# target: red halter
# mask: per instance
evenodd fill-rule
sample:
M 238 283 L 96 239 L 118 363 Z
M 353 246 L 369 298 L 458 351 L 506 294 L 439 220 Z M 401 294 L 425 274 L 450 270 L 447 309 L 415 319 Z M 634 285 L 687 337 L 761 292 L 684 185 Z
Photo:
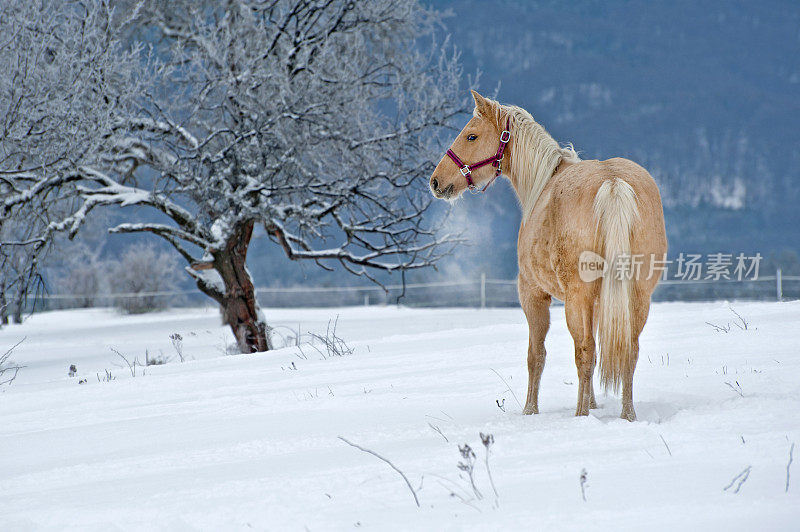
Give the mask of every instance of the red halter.
M 490 164 L 496 168 L 495 176 L 479 191 L 483 192 L 492 184 L 495 179 L 501 175 L 501 163 L 504 157 L 504 151 L 511 137 L 510 126 L 510 118 L 507 118 L 506 127 L 501 133 L 499 142 L 499 146 L 496 154 L 471 165 L 468 165 L 462 162 L 452 149 L 448 149 L 447 154 L 459 168 L 467 182 L 469 190 L 474 191 L 476 188 L 471 176 L 473 170 L 484 166 Z

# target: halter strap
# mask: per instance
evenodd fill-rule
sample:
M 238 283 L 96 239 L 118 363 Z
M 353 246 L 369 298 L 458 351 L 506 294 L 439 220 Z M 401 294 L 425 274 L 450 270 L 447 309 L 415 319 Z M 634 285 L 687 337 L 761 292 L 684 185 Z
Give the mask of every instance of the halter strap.
M 501 175 L 501 163 L 504 157 L 504 151 L 511 137 L 510 126 L 510 117 L 507 118 L 506 127 L 501 133 L 498 148 L 496 154 L 471 165 L 465 164 L 452 149 L 447 149 L 447 154 L 450 158 L 458 167 L 467 182 L 468 188 L 473 192 L 476 188 L 471 175 L 473 170 L 477 169 L 489 164 L 495 167 L 496 171 L 494 176 L 479 192 L 485 192 L 488 187 Z

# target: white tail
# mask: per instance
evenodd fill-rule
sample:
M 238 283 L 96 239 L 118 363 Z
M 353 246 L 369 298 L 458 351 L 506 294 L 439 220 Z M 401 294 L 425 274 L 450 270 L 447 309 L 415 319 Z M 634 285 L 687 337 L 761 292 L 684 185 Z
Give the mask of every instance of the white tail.
M 606 390 L 618 391 L 622 377 L 627 370 L 632 371 L 635 366 L 631 315 L 632 273 L 629 269 L 631 262 L 631 231 L 639 215 L 634 191 L 628 183 L 619 178 L 603 182 L 594 199 L 593 210 L 597 225 L 596 248 L 605 258 L 608 268 L 601 282 L 597 324 L 597 336 L 600 355 L 600 381 Z

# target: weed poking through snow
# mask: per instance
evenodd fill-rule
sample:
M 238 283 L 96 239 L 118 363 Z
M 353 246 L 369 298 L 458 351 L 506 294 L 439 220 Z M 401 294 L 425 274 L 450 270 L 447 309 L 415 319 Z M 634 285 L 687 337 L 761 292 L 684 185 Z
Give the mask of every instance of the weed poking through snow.
M 15 380 L 20 369 L 24 368 L 24 366 L 16 365 L 10 358 L 15 348 L 19 346 L 26 339 L 24 338 L 7 350 L 4 354 L 0 355 L 0 385 L 8 384 L 9 385 Z
M 750 330 L 750 326 L 749 322 L 731 307 L 729 305 L 729 310 L 734 314 L 735 318 L 732 324 L 741 330 Z M 720 332 L 729 333 L 732 329 L 731 321 L 724 325 L 717 325 L 713 323 L 709 322 L 704 322 L 713 328 L 716 332 Z
M 727 325 L 720 326 L 709 322 L 704 322 L 713 328 L 716 332 L 720 332 L 729 333 L 731 329 L 731 326 L 729 322 Z
M 495 496 L 495 507 L 499 506 L 499 495 L 494 482 L 489 462 L 489 458 L 491 447 L 494 443 L 494 436 L 491 434 L 485 434 L 481 432 L 479 434 L 483 445 L 485 449 L 485 467 L 490 484 Z
M 131 361 L 124 355 L 114 348 L 110 348 L 111 351 L 121 358 L 124 362 L 125 366 L 117 364 L 118 367 L 127 367 L 132 377 L 137 377 L 137 365 L 140 369 L 143 365 L 139 360 L 138 362 L 138 357 L 134 357 L 133 361 Z M 142 376 L 144 373 L 142 370 Z
M 583 468 L 580 475 L 579 479 L 582 498 L 585 503 L 587 501 L 586 496 L 586 489 L 588 486 L 587 479 L 588 481 L 588 476 L 587 469 Z
M 521 411 L 523 407 L 513 390 L 504 378 L 500 374 L 499 372 L 492 368 L 490 369 L 503 383 L 506 387 L 505 393 L 510 393 L 514 399 L 517 403 Z M 498 406 L 501 410 L 505 411 L 503 407 L 501 407 L 499 403 Z
M 793 441 L 789 450 L 789 457 L 786 469 L 785 493 L 788 493 L 789 489 L 790 481 L 790 467 L 793 461 L 793 452 L 795 445 Z
M 476 460 L 476 456 L 470 445 L 466 443 L 458 446 L 459 451 L 463 460 L 459 462 L 457 466 L 459 470 L 467 474 L 468 479 L 473 493 L 477 500 L 483 500 L 483 495 L 477 487 L 474 476 L 474 468 Z
M 332 323 L 330 319 L 327 326 L 325 336 L 314 333 L 311 334 L 312 338 L 321 342 L 324 348 L 324 352 L 318 348 L 312 342 L 310 345 L 319 352 L 323 359 L 334 356 L 340 357 L 352 354 L 354 350 L 350 347 L 347 344 L 342 338 L 337 335 L 336 328 L 337 330 L 339 316 L 338 315 Z
M 664 437 L 662 436 L 664 435 L 659 434 L 659 436 L 663 443 L 670 457 L 672 454 L 671 450 Z
M 360 446 L 354 443 L 353 443 L 341 436 L 337 437 L 347 444 L 361 451 L 372 455 L 381 460 L 387 464 L 402 477 L 412 494 L 417 507 L 420 507 L 420 503 L 418 498 L 417 493 L 404 473 L 390 461 L 382 456 L 371 450 Z
M 751 471 L 752 466 L 747 466 L 744 470 L 735 476 L 731 481 L 723 490 L 727 491 L 735 485 L 735 487 L 731 493 L 739 493 L 742 486 L 747 480 Z
M 473 449 L 468 443 L 457 446 L 462 459 L 458 462 L 457 467 L 461 473 L 460 477 L 467 484 L 467 488 L 460 487 L 461 491 L 469 495 L 465 497 L 451 490 L 451 497 L 455 497 L 472 507 L 479 510 L 472 502 L 484 500 L 484 493 L 479 489 L 476 474 L 477 455 Z M 494 436 L 490 434 L 479 433 L 480 439 L 485 451 L 483 462 L 487 477 L 494 496 L 493 508 L 499 508 L 499 494 L 493 479 L 490 463 L 490 456 L 491 448 L 494 443 Z
M 749 323 L 737 312 L 733 308 L 729 306 L 729 310 L 733 313 L 738 321 L 734 321 L 734 325 L 738 327 L 742 330 L 749 330 Z
M 180 334 L 176 332 L 169 336 L 174 349 L 181 362 L 185 362 L 185 358 L 183 350 L 183 338 Z
M 455 498 L 470 507 L 480 512 L 481 508 L 473 503 L 484 500 L 484 496 L 478 485 L 476 466 L 479 462 L 476 453 L 468 443 L 458 446 L 461 459 L 457 465 L 461 482 L 456 481 L 437 475 L 431 475 L 440 479 L 439 484 L 448 490 L 450 497 Z M 400 475 L 411 493 L 417 506 L 420 507 L 420 502 L 418 494 L 422 489 L 425 475 L 422 475 L 419 487 L 415 489 L 411 484 L 406 474 L 386 458 L 371 450 L 354 443 L 341 436 L 337 437 L 347 444 L 361 451 L 372 455 L 384 462 Z M 493 479 L 490 463 L 490 453 L 495 440 L 493 435 L 480 433 L 480 439 L 485 451 L 483 462 L 490 487 L 494 495 L 493 508 L 499 509 L 499 494 Z M 447 440 L 446 436 L 435 426 L 429 423 L 429 426 Z
M 105 374 L 101 379 L 101 377 L 99 373 L 97 373 L 97 376 L 98 382 L 110 382 L 114 380 L 115 380 L 115 378 L 112 374 L 107 368 L 106 370 L 104 370 Z
M 446 441 L 444 442 L 449 442 L 449 440 L 444 434 L 440 428 L 440 427 L 429 422 L 428 424 L 430 428 L 439 434 Z
M 741 397 L 745 397 L 744 396 L 741 386 L 738 382 L 739 381 L 734 381 L 736 385 L 735 388 L 730 382 L 726 381 L 725 384 L 735 392 Z

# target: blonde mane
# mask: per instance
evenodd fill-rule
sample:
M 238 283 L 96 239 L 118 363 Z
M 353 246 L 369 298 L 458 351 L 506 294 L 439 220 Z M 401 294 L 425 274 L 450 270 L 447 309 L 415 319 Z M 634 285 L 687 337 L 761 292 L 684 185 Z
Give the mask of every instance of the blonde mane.
M 527 111 L 519 107 L 510 105 L 500 105 L 497 101 L 490 100 L 497 121 L 501 129 L 505 127 L 506 119 L 510 117 L 512 162 L 508 177 L 516 190 L 521 205 L 523 224 L 534 207 L 545 185 L 562 161 L 577 162 L 581 161 L 571 144 L 562 148 L 549 134 Z

